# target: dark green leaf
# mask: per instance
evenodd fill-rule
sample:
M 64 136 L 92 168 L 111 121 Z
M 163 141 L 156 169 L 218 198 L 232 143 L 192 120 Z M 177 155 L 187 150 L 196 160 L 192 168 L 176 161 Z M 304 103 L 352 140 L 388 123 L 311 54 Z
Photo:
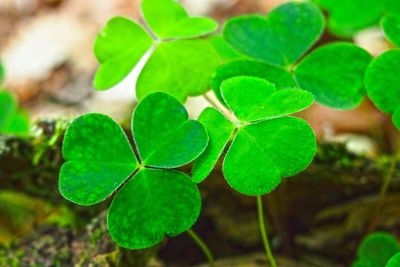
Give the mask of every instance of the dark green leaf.
M 213 19 L 202 17 L 189 17 L 186 11 L 178 1 L 174 0 L 142 0 L 142 10 L 145 21 L 156 35 L 161 39 L 180 38 L 189 38 L 208 34 L 214 31 L 218 28 L 218 24 Z
M 183 105 L 174 98 L 164 93 L 153 93 L 142 100 L 137 107 L 134 113 L 133 120 L 133 129 L 134 137 L 142 163 L 149 166 L 167 168 L 175 168 L 189 163 L 198 157 L 205 149 L 208 143 L 208 138 L 206 130 L 202 124 L 193 120 L 188 120 L 188 115 L 186 110 Z
M 210 89 L 210 81 L 213 73 L 219 62 L 219 56 L 208 42 L 203 40 L 182 40 L 180 41 L 168 42 L 160 44 L 154 52 L 145 66 L 137 81 L 137 97 L 141 99 L 150 93 L 162 91 L 167 93 L 175 97 L 184 102 L 187 96 L 194 96 L 203 94 Z
M 234 189 L 243 194 L 250 195 L 261 195 L 271 192 L 280 183 L 281 177 L 286 177 L 291 176 L 305 169 L 311 162 L 315 154 L 316 148 L 316 143 L 314 134 L 310 126 L 302 119 L 291 117 L 284 117 L 261 122 L 240 128 L 225 158 L 223 166 L 223 173 L 228 182 Z
M 126 18 L 120 17 L 115 17 L 109 21 L 100 33 L 99 33 L 95 42 L 94 49 L 95 54 L 98 60 L 101 64 L 96 74 L 94 82 L 94 87 L 99 90 L 108 89 L 120 82 L 129 74 L 145 53 L 149 50 L 153 43 L 153 40 L 143 28 L 135 22 Z
M 392 117 L 393 122 L 397 129 L 400 131 L 400 107 L 398 108 L 397 108 Z
M 393 113 L 400 105 L 400 50 L 392 50 L 384 53 L 372 61 L 366 72 L 365 83 L 367 89 L 368 95 L 377 107 L 384 112 Z
M 207 108 L 200 114 L 199 120 L 206 128 L 208 133 L 209 139 L 209 143 L 206 149 L 194 162 L 192 172 L 192 178 L 195 183 L 199 183 L 203 181 L 211 172 L 218 160 L 227 144 L 235 129 L 235 126 L 229 121 L 220 112 L 213 108 Z
M 389 261 L 386 266 L 387 267 L 399 267 L 400 265 L 400 253 L 398 253 L 394 255 Z
M 296 68 L 294 72 L 296 78 L 301 88 L 312 92 L 317 102 L 327 106 L 339 109 L 353 109 L 361 103 L 365 95 L 365 91 L 363 81 L 366 69 L 372 58 L 369 53 L 355 45 L 348 43 L 334 43 L 320 47 L 307 56 Z
M 277 89 L 283 89 L 296 87 L 296 83 L 290 73 L 283 69 L 275 67 L 271 65 L 259 62 L 247 60 L 238 60 L 240 61 L 235 61 L 219 66 L 216 70 L 214 76 L 212 80 L 212 85 L 214 92 L 220 101 L 224 104 L 224 101 L 221 95 L 220 88 L 221 83 L 226 79 L 238 76 L 252 76 L 261 78 L 265 79 L 269 81 L 275 85 Z
M 178 172 L 163 170 L 142 169 L 117 194 L 110 207 L 108 215 L 108 228 L 113 240 L 121 246 L 132 249 L 140 249 L 150 247 L 160 242 L 166 235 L 171 236 L 177 235 L 189 229 L 195 222 L 199 216 L 201 205 L 201 201 L 200 194 L 195 184 L 185 174 Z
M 67 130 L 64 141 L 63 148 L 63 156 L 66 162 L 61 168 L 59 185 L 61 194 L 70 201 L 82 205 L 90 205 L 98 203 L 102 201 L 108 197 L 131 175 L 138 166 L 138 164 L 128 140 L 122 129 L 114 120 L 107 116 L 99 114 L 88 114 L 79 117 L 73 121 Z
M 290 2 L 280 6 L 269 13 L 267 17 L 254 15 L 237 17 L 229 20 L 225 25 L 223 33 L 226 40 L 230 45 L 242 53 L 255 59 L 274 65 L 281 66 L 287 68 L 297 61 L 319 38 L 323 32 L 324 22 L 324 18 L 321 12 L 314 4 L 305 2 Z
M 388 40 L 398 47 L 400 47 L 400 17 L 396 15 L 392 15 L 390 14 L 384 17 L 381 22 L 381 26 Z

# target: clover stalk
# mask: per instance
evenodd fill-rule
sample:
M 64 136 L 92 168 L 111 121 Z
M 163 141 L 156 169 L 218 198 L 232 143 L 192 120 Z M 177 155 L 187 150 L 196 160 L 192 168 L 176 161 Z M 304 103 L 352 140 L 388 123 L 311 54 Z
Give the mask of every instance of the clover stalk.
M 262 198 L 259 194 L 257 198 L 258 218 L 260 231 L 264 246 L 266 254 L 267 257 L 272 267 L 277 267 L 277 265 L 273 255 L 272 252 L 268 239 L 268 237 L 265 225 Z
M 188 230 L 187 231 L 188 235 L 194 240 L 197 245 L 201 250 L 204 254 L 208 260 L 209 264 L 210 267 L 215 267 L 214 257 L 209 248 L 203 240 L 191 229 L 190 229 Z

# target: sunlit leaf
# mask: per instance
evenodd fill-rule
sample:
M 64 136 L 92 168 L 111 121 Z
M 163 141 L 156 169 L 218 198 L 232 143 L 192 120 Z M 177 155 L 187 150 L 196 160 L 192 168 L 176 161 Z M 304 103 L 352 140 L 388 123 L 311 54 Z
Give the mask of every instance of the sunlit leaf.
M 400 47 L 400 16 L 396 15 L 393 15 L 389 14 L 384 17 L 381 22 L 381 26 L 388 40 L 398 47 Z

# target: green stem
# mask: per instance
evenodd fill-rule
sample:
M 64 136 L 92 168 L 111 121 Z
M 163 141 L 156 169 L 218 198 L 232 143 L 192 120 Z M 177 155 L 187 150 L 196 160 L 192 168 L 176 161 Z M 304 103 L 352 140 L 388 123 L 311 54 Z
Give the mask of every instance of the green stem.
M 208 247 L 204 241 L 191 229 L 190 229 L 188 230 L 187 231 L 188 235 L 191 237 L 202 251 L 208 260 L 210 267 L 215 267 L 214 259 L 213 255 Z
M 272 267 L 277 267 L 277 265 L 271 250 L 270 245 L 268 239 L 267 233 L 264 220 L 264 216 L 262 198 L 261 196 L 257 196 L 257 200 L 258 216 L 260 230 L 265 250 L 266 254 L 267 257 Z

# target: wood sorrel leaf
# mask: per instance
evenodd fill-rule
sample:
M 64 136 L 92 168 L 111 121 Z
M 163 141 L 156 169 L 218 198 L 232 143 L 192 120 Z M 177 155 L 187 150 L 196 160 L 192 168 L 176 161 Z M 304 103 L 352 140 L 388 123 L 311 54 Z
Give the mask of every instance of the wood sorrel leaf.
M 291 117 L 283 117 L 264 121 L 239 128 L 237 135 L 228 151 L 223 164 L 223 172 L 226 179 L 231 186 L 239 192 L 248 195 L 262 195 L 270 192 L 280 183 L 281 177 L 286 177 L 291 176 L 305 169 L 311 162 L 315 154 L 316 148 L 316 143 L 314 134 L 310 126 L 302 119 Z
M 395 254 L 389 261 L 385 267 L 396 267 L 400 266 L 400 252 L 396 254 Z
M 4 90 L 0 90 L 0 134 L 6 134 L 20 136 L 26 136 L 29 131 L 29 116 L 25 111 L 18 109 L 18 103 L 16 98 L 9 92 Z
M 388 40 L 398 47 L 400 47 L 400 16 L 396 15 L 388 14 L 382 19 L 381 24 L 382 29 L 384 32 Z
M 350 37 L 360 30 L 361 30 L 378 22 L 383 10 L 383 1 L 371 0 L 317 0 L 329 13 L 328 27 L 331 32 L 339 36 Z
M 397 0 L 383 0 L 386 11 L 387 12 L 391 14 L 398 15 L 400 15 L 400 2 Z
M 239 120 L 250 122 L 275 117 L 292 114 L 305 109 L 313 103 L 313 98 L 312 94 L 306 91 L 298 89 L 288 89 L 277 91 L 274 85 L 266 80 L 254 77 L 242 77 L 238 76 L 225 80 L 221 85 L 221 91 L 224 99 L 228 106 Z
M 343 43 L 339 42 L 330 44 L 320 47 L 304 58 L 294 71 L 295 76 L 301 88 L 312 92 L 317 102 L 330 107 L 343 110 L 352 109 L 359 105 L 365 96 L 365 91 L 363 81 L 365 72 L 369 63 L 372 59 L 371 55 L 363 49 L 355 45 L 348 43 Z
M 110 207 L 108 215 L 108 228 L 113 240 L 121 246 L 132 249 L 140 249 L 150 247 L 160 242 L 166 236 L 175 236 L 189 229 L 195 222 L 199 216 L 201 205 L 201 199 L 200 194 L 196 186 L 189 177 L 182 173 L 173 171 L 161 170 L 143 169 L 138 172 L 117 194 Z
M 208 38 L 208 40 L 218 54 L 220 58 L 220 62 L 225 63 L 230 61 L 243 59 L 244 57 L 235 50 L 228 45 L 224 39 L 222 35 L 213 35 Z
M 393 113 L 400 105 L 400 50 L 392 50 L 384 53 L 374 59 L 367 69 L 365 77 L 365 83 L 368 95 L 377 107 L 384 112 Z
M 274 65 L 281 66 L 287 68 L 297 61 L 319 38 L 323 32 L 324 24 L 324 17 L 318 8 L 313 3 L 299 2 L 289 2 L 278 7 L 270 12 L 267 17 L 255 15 L 237 17 L 229 20 L 224 27 L 223 33 L 226 40 L 230 45 L 242 53 L 254 59 Z
M 151 29 L 159 38 L 164 39 L 184 38 L 188 38 L 205 35 L 215 31 L 218 27 L 217 22 L 209 18 L 201 17 L 190 17 L 180 3 L 175 0 L 143 0 L 141 6 L 144 19 Z
M 145 66 L 138 79 L 137 84 L 136 93 L 139 100 L 151 93 L 162 91 L 167 93 L 175 97 L 184 102 L 187 96 L 193 96 L 202 94 L 209 90 L 211 77 L 215 69 L 219 63 L 219 57 L 209 42 L 202 40 L 179 40 L 181 41 L 168 42 L 160 44 L 154 52 Z
M 122 129 L 114 120 L 107 116 L 93 113 L 81 116 L 75 119 L 66 131 L 63 147 L 63 156 L 66 162 L 61 168 L 59 185 L 61 194 L 67 199 L 75 203 L 82 205 L 90 205 L 98 203 L 110 196 L 137 168 L 138 164 L 128 140 Z
M 400 246 L 396 239 L 391 235 L 381 232 L 377 232 L 368 235 L 368 236 L 362 240 L 361 244 L 358 249 L 357 253 L 358 259 L 370 262 L 376 264 L 372 266 L 381 267 L 385 267 L 390 258 L 400 251 Z
M 110 20 L 98 35 L 94 46 L 94 50 L 96 57 L 101 65 L 97 71 L 94 82 L 94 87 L 99 90 L 103 90 L 108 89 L 120 82 L 129 74 L 142 57 L 150 48 L 153 44 L 153 40 L 143 28 L 135 22 L 129 19 L 121 17 L 115 17 Z
M 198 157 L 205 149 L 208 143 L 208 136 L 206 130 L 202 124 L 193 120 L 188 120 L 188 115 L 186 110 L 182 104 L 174 98 L 164 93 L 159 92 L 149 95 L 142 100 L 137 107 L 134 113 L 133 120 L 133 131 L 134 137 L 142 163 L 148 166 L 166 168 L 175 168 L 189 163 Z
M 220 90 L 220 86 L 223 81 L 229 78 L 240 76 L 251 76 L 260 78 L 265 79 L 269 81 L 275 85 L 277 89 L 283 89 L 296 87 L 296 83 L 293 78 L 291 74 L 285 70 L 281 68 L 275 67 L 271 65 L 255 61 L 247 60 L 238 60 L 219 66 L 216 70 L 213 77 L 212 81 L 212 85 L 214 92 L 220 101 L 224 103 Z
M 7 91 L 1 89 L 0 94 L 0 131 L 6 127 L 8 123 L 9 119 L 12 115 L 17 109 L 17 102 L 15 98 L 12 94 Z
M 228 120 L 217 110 L 213 108 L 207 108 L 200 115 L 198 120 L 204 125 L 207 130 L 209 138 L 209 142 L 206 149 L 194 162 L 192 170 L 192 178 L 195 183 L 199 183 L 203 181 L 211 172 L 218 160 L 227 144 L 235 129 L 235 126 Z
M 398 108 L 397 108 L 393 114 L 392 119 L 394 124 L 399 131 L 400 131 L 400 107 Z

